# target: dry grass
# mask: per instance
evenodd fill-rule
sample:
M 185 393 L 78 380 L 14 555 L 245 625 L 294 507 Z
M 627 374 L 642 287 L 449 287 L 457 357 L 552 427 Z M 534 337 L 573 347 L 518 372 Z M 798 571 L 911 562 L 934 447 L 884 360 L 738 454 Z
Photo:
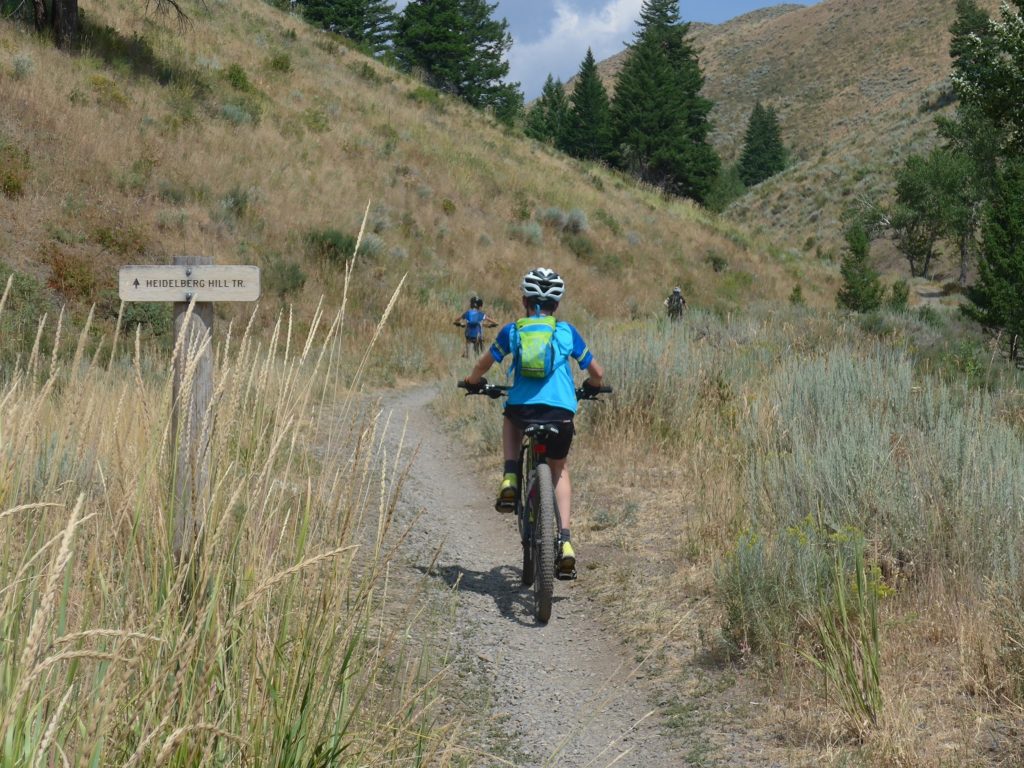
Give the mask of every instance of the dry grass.
M 385 448 L 386 424 L 340 381 L 343 316 L 316 314 L 305 338 L 296 335 L 289 316 L 278 317 L 267 344 L 247 330 L 222 329 L 217 338 L 210 483 L 196 510 L 204 525 L 184 564 L 176 564 L 173 548 L 171 396 L 164 365 L 143 358 L 138 338 L 121 340 L 125 355 L 111 354 L 109 341 L 84 357 L 88 328 L 76 339 L 54 338 L 54 348 L 74 346 L 73 357 L 24 358 L 0 380 L 0 585 L 0 762 L 8 766 L 71 765 L 314 765 L 344 760 L 367 764 L 449 765 L 462 749 L 457 723 L 439 724 L 437 684 L 444 665 L 430 661 L 433 643 L 422 622 L 423 594 L 395 602 L 386 589 L 401 457 Z

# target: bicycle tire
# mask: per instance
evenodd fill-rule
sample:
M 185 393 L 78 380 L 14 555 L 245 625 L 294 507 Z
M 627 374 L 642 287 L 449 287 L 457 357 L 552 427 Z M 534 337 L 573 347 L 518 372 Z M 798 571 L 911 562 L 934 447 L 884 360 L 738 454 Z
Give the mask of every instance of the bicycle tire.
M 536 468 L 535 520 L 534 525 L 534 573 L 535 615 L 538 621 L 545 623 L 549 621 L 552 611 L 553 593 L 555 577 L 555 554 L 556 542 L 554 493 L 550 467 L 545 463 L 540 463 Z
M 535 579 L 535 569 L 534 546 L 533 537 L 529 536 L 522 544 L 523 550 L 522 576 L 521 581 L 523 586 L 528 587 L 533 586 Z
M 524 470 L 527 466 L 528 456 L 528 449 L 524 446 L 520 452 L 517 473 L 517 486 L 521 491 L 516 505 L 517 527 L 520 537 L 523 553 L 521 576 L 521 584 L 526 587 L 530 587 L 534 584 L 535 567 L 533 553 L 533 529 L 529 517 L 530 507 L 528 495 L 529 490 L 524 481 Z

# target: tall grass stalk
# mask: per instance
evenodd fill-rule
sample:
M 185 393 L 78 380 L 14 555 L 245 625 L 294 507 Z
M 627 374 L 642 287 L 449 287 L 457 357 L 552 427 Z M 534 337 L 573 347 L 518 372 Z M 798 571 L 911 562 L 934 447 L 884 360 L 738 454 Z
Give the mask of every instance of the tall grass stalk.
M 280 316 L 269 342 L 260 342 L 248 326 L 239 338 L 230 327 L 217 342 L 209 456 L 211 474 L 198 545 L 193 550 L 194 600 L 181 600 L 189 586 L 173 555 L 168 360 L 157 366 L 144 356 L 137 332 L 131 356 L 86 354 L 92 348 L 87 321 L 70 359 L 56 355 L 41 365 L 43 321 L 32 352 L 0 381 L 0 766 L 30 768 L 49 764 L 139 766 L 448 764 L 455 758 L 459 732 L 435 725 L 437 667 L 405 639 L 414 615 L 382 600 L 389 559 L 399 532 L 392 529 L 400 482 L 399 457 L 387 451 L 385 419 L 362 404 L 352 377 L 341 370 L 343 312 L 328 321 L 318 308 L 305 338 L 295 338 L 291 316 Z
M 851 588 L 848 567 L 840 556 L 835 557 L 831 592 L 822 592 L 815 626 L 821 655 L 805 654 L 806 658 L 820 671 L 835 692 L 841 709 L 855 732 L 862 733 L 869 727 L 877 725 L 883 702 L 881 686 L 881 654 L 879 632 L 877 579 L 872 579 L 865 565 L 862 545 L 855 549 Z

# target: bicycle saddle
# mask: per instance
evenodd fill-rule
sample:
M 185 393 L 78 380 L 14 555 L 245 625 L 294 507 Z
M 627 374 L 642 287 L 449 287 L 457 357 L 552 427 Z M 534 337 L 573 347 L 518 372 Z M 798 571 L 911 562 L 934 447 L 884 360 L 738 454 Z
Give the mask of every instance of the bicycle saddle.
M 524 434 L 541 440 L 558 435 L 560 431 L 557 425 L 551 424 L 535 424 L 525 427 Z

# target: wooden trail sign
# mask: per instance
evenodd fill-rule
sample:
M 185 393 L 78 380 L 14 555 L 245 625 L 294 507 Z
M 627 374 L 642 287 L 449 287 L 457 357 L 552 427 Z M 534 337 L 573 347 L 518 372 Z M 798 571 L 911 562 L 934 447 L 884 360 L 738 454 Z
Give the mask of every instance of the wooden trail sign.
M 256 301 L 260 295 L 260 270 L 256 266 L 215 266 L 208 257 L 179 256 L 172 265 L 124 266 L 119 273 L 119 294 L 122 301 L 157 302 L 174 302 L 175 356 L 173 362 L 173 392 L 171 422 L 171 443 L 175 458 L 173 485 L 173 549 L 176 562 L 180 565 L 191 563 L 193 574 L 197 573 L 199 537 L 203 527 L 210 480 L 210 447 L 212 431 L 213 361 L 212 339 L 215 301 Z
M 179 264 L 177 258 L 174 265 L 124 266 L 119 271 L 119 295 L 122 301 L 131 301 L 188 303 L 194 299 L 197 303 L 227 301 L 256 301 L 260 295 L 260 269 L 254 266 L 232 266 L 214 265 L 210 263 Z

